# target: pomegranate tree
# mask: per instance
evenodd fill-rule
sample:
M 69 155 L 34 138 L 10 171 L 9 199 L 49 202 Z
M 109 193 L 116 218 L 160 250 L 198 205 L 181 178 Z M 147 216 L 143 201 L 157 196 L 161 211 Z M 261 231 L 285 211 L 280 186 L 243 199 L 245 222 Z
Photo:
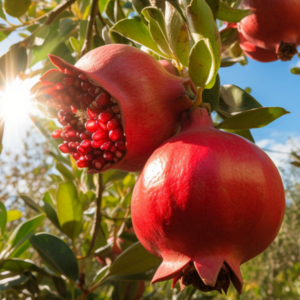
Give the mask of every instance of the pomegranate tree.
M 173 287 L 179 281 L 182 290 L 189 284 L 202 291 L 222 290 L 226 292 L 231 281 L 240 294 L 242 290 L 242 276 L 240 270 L 240 265 L 256 256 L 267 248 L 275 238 L 282 222 L 285 208 L 285 198 L 283 186 L 279 172 L 269 157 L 256 145 L 241 137 L 215 129 L 206 110 L 198 108 L 182 115 L 182 130 L 180 134 L 169 139 L 154 152 L 143 169 L 134 189 L 132 201 L 132 218 L 134 229 L 139 240 L 149 252 L 163 259 L 152 281 L 153 283 L 173 278 Z
M 167 72 L 161 64 L 148 54 L 134 47 L 118 44 L 113 44 L 94 49 L 85 55 L 73 66 L 56 56 L 50 55 L 51 61 L 57 66 L 59 70 L 51 70 L 44 74 L 40 79 L 45 86 L 38 91 L 37 99 L 49 107 L 56 109 L 58 120 L 64 128 L 54 131 L 51 137 L 64 140 L 59 147 L 61 152 L 71 154 L 77 162 L 78 168 L 88 168 L 88 173 L 97 173 L 112 167 L 128 171 L 140 171 L 148 158 L 157 147 L 175 133 L 182 112 L 192 107 L 192 102 L 187 95 L 185 87 L 189 84 L 189 80 L 175 76 Z M 43 94 L 47 95 L 46 100 Z
M 240 39 L 242 38 L 242 48 L 248 46 L 243 46 L 245 43 L 244 39 L 256 47 L 255 51 L 244 49 L 248 56 L 259 61 L 272 61 L 276 60 L 275 58 L 285 61 L 290 60 L 297 52 L 297 48 L 300 44 L 300 24 L 299 20 L 300 10 L 300 2 L 297 0 L 287 0 L 283 1 L 279 0 L 267 0 L 263 1 L 259 0 L 241 0 L 241 8 L 250 9 L 254 12 L 242 20 L 238 25 L 238 29 L 241 34 Z M 247 53 L 254 53 L 252 56 Z

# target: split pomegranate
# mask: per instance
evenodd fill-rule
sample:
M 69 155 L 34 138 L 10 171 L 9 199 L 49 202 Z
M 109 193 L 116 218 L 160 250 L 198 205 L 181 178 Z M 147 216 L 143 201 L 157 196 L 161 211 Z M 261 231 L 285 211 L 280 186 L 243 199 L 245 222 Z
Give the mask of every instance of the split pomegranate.
M 297 52 L 297 48 L 300 44 L 300 24 L 299 20 L 300 10 L 300 2 L 297 0 L 287 0 L 283 1 L 279 0 L 267 0 L 263 1 L 259 0 L 242 0 L 240 7 L 253 10 L 253 14 L 246 17 L 238 24 L 238 28 L 246 40 L 253 44 L 260 49 L 264 49 L 269 51 L 269 61 L 272 61 L 274 54 L 283 61 L 290 60 Z M 267 55 L 265 51 L 264 58 Z
M 173 287 L 179 281 L 182 290 L 189 284 L 202 291 L 222 290 L 226 292 L 231 281 L 240 294 L 243 286 L 240 268 L 241 264 L 251 259 L 266 249 L 276 237 L 283 219 L 285 207 L 285 198 L 283 186 L 278 170 L 268 156 L 254 144 L 241 137 L 215 129 L 206 109 L 196 109 L 182 115 L 182 130 L 180 134 L 169 139 L 152 154 L 144 168 L 135 186 L 132 199 L 132 219 L 135 232 L 140 241 L 148 251 L 163 259 L 152 281 L 153 283 L 173 278 Z
M 181 113 L 192 106 L 192 102 L 186 94 L 185 86 L 189 84 L 189 80 L 174 76 L 167 72 L 161 64 L 148 54 L 136 48 L 127 45 L 111 44 L 92 50 L 84 56 L 73 66 L 60 58 L 52 55 L 49 56 L 52 62 L 57 66 L 59 70 L 51 70 L 44 74 L 40 79 L 44 86 L 37 93 L 37 100 L 43 104 L 58 110 L 58 120 L 63 127 L 53 133 L 52 137 L 57 139 L 61 138 L 65 141 L 58 147 L 62 153 L 70 153 L 76 161 L 79 168 L 88 168 L 88 173 L 97 173 L 112 168 L 130 171 L 140 171 L 151 154 L 157 147 L 176 132 Z

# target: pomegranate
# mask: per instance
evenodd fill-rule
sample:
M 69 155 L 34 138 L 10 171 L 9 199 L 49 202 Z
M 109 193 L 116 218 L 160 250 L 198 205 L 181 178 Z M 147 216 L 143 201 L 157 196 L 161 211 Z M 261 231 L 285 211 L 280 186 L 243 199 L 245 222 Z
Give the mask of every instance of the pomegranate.
M 57 66 L 59 70 L 51 70 L 44 74 L 40 79 L 45 86 L 38 91 L 37 100 L 48 106 L 58 110 L 58 120 L 64 127 L 54 132 L 51 137 L 59 139 L 61 138 L 65 141 L 59 146 L 61 152 L 71 154 L 77 162 L 78 168 L 88 168 L 88 173 L 98 173 L 110 168 L 114 168 L 127 171 L 140 171 L 151 154 L 159 145 L 176 132 L 181 113 L 191 107 L 193 103 L 186 94 L 185 86 L 189 86 L 189 79 L 177 77 L 167 72 L 161 64 L 148 54 L 134 47 L 118 44 L 112 44 L 95 49 L 83 56 L 74 66 L 55 56 L 49 55 L 52 62 Z
M 149 252 L 163 259 L 151 283 L 173 279 L 173 287 L 179 281 L 182 290 L 189 284 L 202 291 L 222 290 L 226 292 L 231 281 L 240 294 L 242 290 L 242 277 L 239 266 L 264 251 L 276 237 L 283 219 L 285 207 L 285 198 L 283 186 L 278 170 L 268 156 L 254 144 L 241 137 L 215 129 L 206 110 L 197 108 L 188 113 L 182 113 L 182 130 L 180 134 L 169 139 L 154 152 L 147 162 L 135 186 L 132 199 L 132 219 L 135 232 L 139 240 Z
M 257 47 L 268 50 L 276 54 L 277 58 L 283 61 L 291 60 L 291 59 L 297 52 L 297 48 L 300 44 L 300 24 L 299 20 L 300 10 L 300 2 L 297 0 L 267 0 L 263 1 L 259 0 L 242 0 L 240 5 L 242 8 L 251 9 L 254 13 L 246 17 L 238 24 L 238 28 L 246 40 L 252 43 Z
M 159 63 L 171 74 L 176 75 L 174 76 L 179 76 L 179 73 L 177 69 L 172 63 L 173 62 L 171 62 L 167 60 L 159 60 Z

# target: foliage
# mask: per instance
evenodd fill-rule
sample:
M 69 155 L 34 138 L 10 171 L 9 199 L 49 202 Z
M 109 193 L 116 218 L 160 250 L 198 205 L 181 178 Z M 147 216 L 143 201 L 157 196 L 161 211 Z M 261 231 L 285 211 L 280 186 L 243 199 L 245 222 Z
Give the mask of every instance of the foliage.
M 131 195 L 138 174 L 112 170 L 99 175 L 87 175 L 85 171 L 77 168 L 74 160 L 60 154 L 50 134 L 56 127 L 54 122 L 37 117 L 32 120 L 44 136 L 44 142 L 35 145 L 36 137 L 31 133 L 24 142 L 25 147 L 24 158 L 7 156 L 0 164 L 0 295 L 3 299 L 92 299 L 135 300 L 142 294 L 144 299 L 226 299 L 224 295 L 213 293 L 202 294 L 190 286 L 181 294 L 177 285 L 172 291 L 170 281 L 150 285 L 150 281 L 161 260 L 146 251 L 137 240 L 132 228 L 130 210 Z M 247 92 L 234 85 L 221 86 L 217 69 L 239 63 L 243 65 L 248 63 L 238 43 L 238 37 L 236 28 L 227 29 L 218 34 L 223 21 L 238 22 L 251 12 L 237 8 L 239 1 L 197 0 L 188 1 L 134 0 L 126 2 L 121 0 L 61 0 L 44 1 L 0 0 L 0 43 L 14 32 L 24 39 L 11 47 L 0 59 L 0 87 L 18 76 L 23 80 L 45 72 L 52 67 L 47 56 L 50 52 L 73 64 L 84 54 L 94 48 L 111 43 L 123 43 L 144 49 L 157 59 L 162 58 L 172 60 L 182 76 L 190 76 L 199 92 L 197 97 L 216 112 L 215 126 L 242 136 L 254 142 L 250 129 L 265 126 L 288 112 L 280 107 L 264 107 Z M 299 299 L 299 252 L 297 248 L 299 225 L 299 182 L 287 187 L 288 204 L 285 222 L 277 239 L 266 252 L 243 266 L 245 281 L 244 294 L 240 297 L 230 288 L 228 296 L 232 299 Z M 0 154 L 4 124 L 0 122 Z M 37 103 L 39 109 L 51 118 L 51 113 Z M 18 18 L 19 25 L 10 24 L 11 17 Z M 294 165 L 299 164 L 297 154 Z M 4 164 L 10 162 L 9 170 Z M 33 90 L 40 88 L 38 83 Z

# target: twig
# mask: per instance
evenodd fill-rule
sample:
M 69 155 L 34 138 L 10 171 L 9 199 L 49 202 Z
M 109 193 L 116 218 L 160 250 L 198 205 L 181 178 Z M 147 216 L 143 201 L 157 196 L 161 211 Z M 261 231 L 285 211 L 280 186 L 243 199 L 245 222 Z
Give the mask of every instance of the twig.
M 66 0 L 66 1 L 62 3 L 56 7 L 52 11 L 48 13 L 48 17 L 44 24 L 46 25 L 50 25 L 57 17 L 57 16 L 63 12 L 70 6 L 75 2 L 78 0 Z
M 98 189 L 96 203 L 96 207 L 94 219 L 93 230 L 94 231 L 88 252 L 86 256 L 88 256 L 90 255 L 95 243 L 99 230 L 99 229 L 101 226 L 101 222 L 102 216 L 101 212 L 102 196 L 103 189 L 102 174 L 99 174 L 98 177 Z
M 88 23 L 88 27 L 86 37 L 80 56 L 82 56 L 88 52 L 92 49 L 92 48 L 93 28 L 98 10 L 98 0 L 93 0 L 92 4 L 91 9 L 90 17 Z

